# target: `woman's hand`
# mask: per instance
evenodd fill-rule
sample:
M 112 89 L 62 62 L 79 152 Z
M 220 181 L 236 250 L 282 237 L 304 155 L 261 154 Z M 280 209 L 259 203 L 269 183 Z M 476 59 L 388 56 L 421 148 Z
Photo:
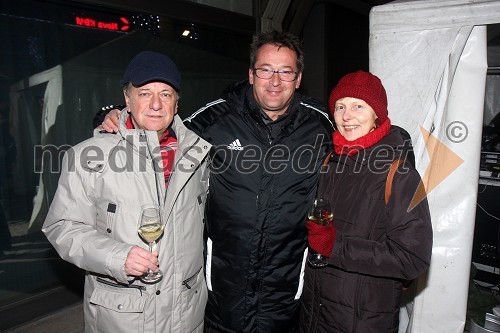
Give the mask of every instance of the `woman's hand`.
M 310 248 L 316 252 L 326 257 L 330 257 L 332 252 L 335 240 L 336 230 L 332 223 L 326 226 L 315 223 L 311 221 L 307 221 L 306 226 L 308 230 L 308 240 Z

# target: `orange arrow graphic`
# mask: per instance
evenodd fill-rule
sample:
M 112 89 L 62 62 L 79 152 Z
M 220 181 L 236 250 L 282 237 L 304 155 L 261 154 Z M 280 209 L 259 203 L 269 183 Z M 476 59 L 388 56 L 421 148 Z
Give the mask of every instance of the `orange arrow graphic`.
M 432 191 L 436 187 L 455 170 L 465 161 L 456 154 L 443 143 L 429 132 L 422 127 L 420 128 L 425 142 L 430 161 L 425 173 L 416 191 L 408 209 L 409 212 L 424 199 L 426 195 Z

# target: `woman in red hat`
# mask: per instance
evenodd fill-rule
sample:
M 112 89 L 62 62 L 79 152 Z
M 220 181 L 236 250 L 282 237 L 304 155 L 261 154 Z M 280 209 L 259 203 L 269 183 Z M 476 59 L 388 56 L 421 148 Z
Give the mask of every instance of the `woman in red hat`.
M 425 198 L 414 206 L 412 199 L 422 179 L 414 167 L 412 148 L 408 133 L 397 126 L 392 126 L 388 116 L 386 92 L 379 78 L 368 72 L 358 71 L 344 76 L 332 91 L 329 98 L 329 108 L 338 129 L 333 134 L 334 151 L 325 163 L 321 176 L 317 197 L 327 199 L 334 220 L 326 226 L 314 223 L 313 219 L 307 221 L 309 247 L 314 252 L 326 256 L 326 267 L 307 266 L 301 307 L 300 328 L 301 332 L 337 332 L 380 333 L 397 332 L 401 296 L 406 283 L 416 278 L 428 269 L 432 250 L 432 230 L 428 204 Z M 394 171 L 392 181 L 387 179 L 392 166 Z

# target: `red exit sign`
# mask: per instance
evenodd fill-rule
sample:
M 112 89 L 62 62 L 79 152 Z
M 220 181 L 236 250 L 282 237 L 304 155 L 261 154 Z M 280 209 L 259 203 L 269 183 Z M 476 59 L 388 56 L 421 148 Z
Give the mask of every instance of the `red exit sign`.
M 75 16 L 75 20 L 74 23 L 78 26 L 97 29 L 106 30 L 117 31 L 121 31 L 125 32 L 130 30 L 130 24 L 128 19 L 124 17 L 120 17 L 119 19 L 115 20 L 102 20 L 87 16 Z

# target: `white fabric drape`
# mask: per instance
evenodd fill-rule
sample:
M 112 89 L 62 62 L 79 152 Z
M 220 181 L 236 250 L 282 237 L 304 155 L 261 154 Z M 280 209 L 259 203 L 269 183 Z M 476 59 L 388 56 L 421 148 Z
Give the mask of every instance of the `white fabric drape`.
M 500 23 L 500 1 L 462 1 L 423 0 L 415 1 L 404 0 L 373 8 L 370 14 L 370 70 L 380 77 L 387 90 L 389 103 L 389 115 L 393 123 L 406 129 L 412 135 L 418 170 L 422 176 L 427 189 L 434 234 L 433 256 L 429 272 L 416 282 L 417 295 L 412 305 L 413 310 L 409 319 L 402 310 L 400 332 L 425 333 L 458 333 L 464 331 L 469 281 L 477 193 L 487 60 L 486 24 Z

